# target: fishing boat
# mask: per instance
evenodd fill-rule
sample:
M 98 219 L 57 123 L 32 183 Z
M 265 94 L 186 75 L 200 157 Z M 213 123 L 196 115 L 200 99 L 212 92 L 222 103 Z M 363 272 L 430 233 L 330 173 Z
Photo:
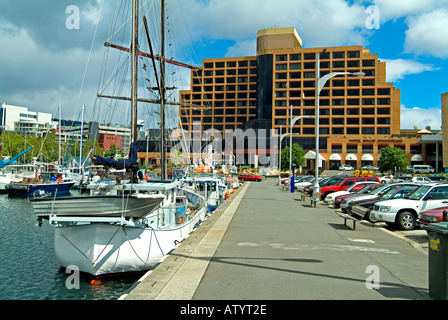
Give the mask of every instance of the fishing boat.
M 32 200 L 33 207 L 38 218 L 46 220 L 54 227 L 54 245 L 55 253 L 60 265 L 65 268 L 76 266 L 78 270 L 94 277 L 99 277 L 114 274 L 145 271 L 154 267 L 160 260 L 193 232 L 206 217 L 205 199 L 193 189 L 182 188 L 179 181 L 166 180 L 165 149 L 165 138 L 163 133 L 161 140 L 161 180 L 151 180 L 139 179 L 136 142 L 138 136 L 137 127 L 137 102 L 145 102 L 137 98 L 137 70 L 141 53 L 138 44 L 139 0 L 132 0 L 132 43 L 130 48 L 124 49 L 106 42 L 106 46 L 127 52 L 131 57 L 131 65 L 132 91 L 131 98 L 97 95 L 101 98 L 131 101 L 132 117 L 131 123 L 132 137 L 129 158 L 122 161 L 115 161 L 97 156 L 93 156 L 93 163 L 106 167 L 106 174 L 91 181 L 87 187 L 90 191 L 90 195 L 84 198 L 71 200 L 62 198 Z M 165 95 L 164 72 L 164 65 L 167 60 L 164 56 L 163 51 L 157 58 L 161 65 L 157 83 L 160 98 L 155 101 L 160 104 L 161 132 L 164 133 L 165 119 L 164 107 L 167 102 Z M 110 170 L 125 170 L 126 176 L 115 179 L 108 174 Z M 163 31 L 165 3 L 161 0 L 161 18 Z M 147 29 L 147 19 L 143 16 L 147 39 L 151 44 Z M 154 70 L 157 75 L 155 55 L 151 54 Z
M 76 182 L 71 179 L 64 178 L 62 174 L 57 172 L 41 172 L 38 177 L 24 177 L 19 181 L 12 181 L 8 184 L 5 185 L 5 191 L 11 196 L 18 195 L 22 195 L 31 196 L 41 191 L 45 193 L 55 194 L 60 195 L 67 194 Z

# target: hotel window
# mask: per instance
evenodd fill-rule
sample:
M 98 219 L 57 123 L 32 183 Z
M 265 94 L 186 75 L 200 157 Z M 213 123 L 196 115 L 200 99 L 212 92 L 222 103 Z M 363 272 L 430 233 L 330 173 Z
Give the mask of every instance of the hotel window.
M 227 68 L 232 68 L 236 67 L 236 62 L 234 61 L 230 61 L 228 62 L 227 63 Z
M 373 108 L 363 108 L 362 110 L 362 114 L 365 115 L 374 115 L 375 113 L 375 109 Z
M 286 80 L 287 78 L 287 73 L 276 73 L 276 79 L 279 80 Z
M 246 91 L 248 87 L 247 85 L 238 85 L 238 90 L 241 91 Z
M 377 124 L 380 125 L 389 125 L 390 123 L 390 118 L 377 118 Z
M 333 68 L 344 68 L 345 66 L 345 61 L 333 61 Z
M 276 109 L 275 112 L 275 116 L 287 116 L 287 110 L 285 109 Z
M 355 128 L 347 128 L 347 135 L 359 135 L 359 128 L 357 127 Z
M 377 90 L 377 94 L 380 95 L 390 95 L 390 89 L 388 88 L 378 88 Z
M 348 106 L 359 105 L 359 99 L 347 99 L 347 104 Z
M 343 115 L 345 114 L 345 110 L 343 109 L 333 109 L 332 112 L 333 116 L 336 115 Z
M 343 135 L 344 133 L 344 128 L 332 128 L 332 134 L 335 135 Z
M 286 119 L 275 119 L 275 125 L 284 125 L 282 126 L 286 125 Z
M 380 115 L 390 115 L 390 108 L 378 108 L 377 110 L 377 114 Z
M 375 84 L 375 80 L 373 79 L 363 79 L 362 81 L 362 85 L 365 86 L 374 86 Z
M 367 96 L 374 95 L 375 93 L 374 89 L 362 89 L 362 94 L 363 96 Z
M 287 92 L 285 91 L 276 91 L 275 93 L 275 97 L 280 98 L 287 97 Z
M 368 124 L 366 125 L 373 125 L 375 123 L 375 119 L 373 118 L 363 118 L 362 120 L 362 124 L 364 125 Z
M 363 145 L 362 148 L 362 153 L 364 154 L 368 154 L 373 153 L 373 145 Z
M 354 68 L 354 67 L 358 68 L 360 67 L 360 63 L 359 60 L 355 60 L 351 61 L 347 61 L 347 67 L 350 68 Z
M 296 97 L 301 97 L 301 93 L 300 89 L 299 91 L 291 91 L 293 90 L 289 91 L 289 95 L 290 97 L 294 97 L 298 98 Z
M 360 52 L 358 51 L 348 51 L 347 54 L 347 58 L 359 58 L 360 56 Z
M 358 89 L 348 89 L 347 91 L 347 95 L 350 96 L 359 96 L 360 90 Z
M 377 128 L 377 134 L 380 135 L 389 135 L 390 133 L 390 128 Z
M 301 100 L 290 100 L 289 105 L 295 107 L 300 107 L 301 105 Z M 300 115 L 301 113 L 300 114 L 300 109 L 293 109 L 293 114 L 296 115 Z
M 320 68 L 323 69 L 331 68 L 330 67 L 330 62 L 324 62 L 326 61 L 322 62 L 321 60 L 320 64 Z M 321 76 L 323 76 L 322 74 Z
M 253 67 L 257 67 L 257 61 L 255 60 L 251 60 L 250 62 L 250 66 Z
M 329 106 L 330 104 L 330 100 L 328 99 L 321 99 L 319 100 L 320 102 L 320 106 Z
M 304 118 L 303 121 L 303 125 L 315 125 L 315 119 L 313 118 Z
M 290 66 L 290 70 L 300 70 L 301 68 L 301 63 L 291 63 Z
M 377 100 L 377 104 L 380 105 L 390 105 L 390 98 L 378 98 Z
M 301 54 L 290 54 L 290 60 L 293 61 L 301 60 Z
M 340 59 L 345 58 L 345 52 L 333 52 L 333 59 Z
M 313 128 L 303 128 L 303 134 L 306 135 L 314 135 L 315 133 L 315 129 Z
M 238 69 L 238 75 L 247 75 L 248 73 L 248 69 Z
M 226 87 L 226 91 L 235 91 L 236 90 L 236 86 L 234 85 L 227 85 Z
M 303 75 L 304 78 L 315 78 L 315 72 L 304 72 Z
M 347 86 L 359 86 L 360 82 L 359 79 L 351 79 L 347 80 Z
M 345 90 L 332 90 L 332 95 L 335 96 L 344 96 L 345 94 Z
M 276 61 L 287 61 L 287 55 L 276 55 Z
M 359 115 L 359 109 L 357 108 L 348 108 L 347 111 L 347 115 Z
M 287 83 L 285 82 L 276 82 L 275 87 L 278 88 L 287 88 Z
M 224 68 L 225 67 L 225 63 L 223 62 L 216 62 L 215 65 L 216 68 Z
M 225 70 L 216 70 L 215 73 L 216 76 L 224 76 L 225 74 Z
M 275 101 L 275 106 L 278 107 L 286 107 L 287 105 L 287 101 L 283 100 L 279 101 Z
M 315 109 L 304 109 L 303 111 L 303 115 L 307 115 L 314 116 L 315 114 Z
M 328 52 L 324 52 L 326 53 L 322 53 L 321 52 L 320 57 L 321 60 L 330 59 L 330 53 Z
M 212 69 L 213 67 L 213 63 L 205 63 L 204 66 L 205 69 Z
M 324 135 L 329 135 L 330 133 L 329 128 L 319 128 L 319 134 Z
M 374 67 L 375 65 L 375 60 L 363 60 L 362 62 L 362 66 L 365 67 Z
M 247 106 L 247 101 L 238 101 L 237 104 L 238 107 L 242 107 Z
M 342 145 L 332 145 L 331 148 L 331 153 L 342 153 Z
M 287 70 L 287 64 L 276 64 L 276 70 Z
M 333 80 L 332 83 L 333 87 L 344 87 L 345 85 L 345 80 Z
M 238 83 L 247 83 L 248 82 L 248 78 L 246 77 L 238 77 Z
M 342 118 L 333 118 L 332 121 L 332 125 L 344 125 L 345 121 L 344 120 L 346 119 Z
M 347 153 L 358 153 L 358 145 L 347 145 Z M 347 132 L 348 134 L 348 129 Z
M 347 125 L 359 125 L 359 118 L 347 118 L 347 122 L 346 120 Z
M 241 67 L 248 67 L 248 61 L 239 61 L 238 66 Z
M 315 101 L 314 99 L 312 100 L 304 100 L 304 106 L 315 106 Z
M 310 88 L 315 87 L 315 81 L 304 81 L 303 83 L 303 87 L 306 88 Z
M 375 105 L 375 99 L 371 98 L 364 98 L 366 99 L 362 99 L 362 105 Z
M 304 53 L 304 60 L 314 60 L 315 58 L 315 53 Z
M 375 129 L 373 128 L 362 128 L 362 134 L 367 135 L 374 135 L 375 133 Z
M 313 62 L 307 62 L 309 63 L 304 63 L 304 69 L 315 69 L 315 63 Z
M 225 72 L 227 72 L 227 75 L 236 75 L 236 69 L 229 69 Z
M 292 79 L 300 79 L 301 77 L 301 72 L 291 72 L 289 76 L 291 80 Z
M 375 70 L 373 69 L 371 70 L 363 70 L 363 73 L 364 71 L 366 77 L 371 76 L 375 76 Z
M 345 100 L 343 99 L 332 99 L 332 105 L 335 106 L 344 106 L 345 104 Z

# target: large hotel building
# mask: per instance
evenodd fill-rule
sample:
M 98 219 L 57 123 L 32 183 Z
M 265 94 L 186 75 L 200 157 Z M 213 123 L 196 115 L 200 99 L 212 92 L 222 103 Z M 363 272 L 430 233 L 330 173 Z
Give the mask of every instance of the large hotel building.
M 393 83 L 386 82 L 386 63 L 378 60 L 378 56 L 362 46 L 349 46 L 318 48 L 302 48 L 302 41 L 295 28 L 276 28 L 260 30 L 257 35 L 257 56 L 208 59 L 203 60 L 202 69 L 191 71 L 191 88 L 180 92 L 180 100 L 191 105 L 180 108 L 180 119 L 183 130 L 191 134 L 198 128 L 202 133 L 208 129 L 217 129 L 225 138 L 225 130 L 230 130 L 254 128 L 275 129 L 279 132 L 288 133 L 291 119 L 300 116 L 312 116 L 298 120 L 293 127 L 293 142 L 298 144 L 306 151 L 315 150 L 316 130 L 315 116 L 316 110 L 316 78 L 332 72 L 364 72 L 363 78 L 347 75 L 334 77 L 328 81 L 321 91 L 319 99 L 319 150 L 324 159 L 323 169 L 336 169 L 342 164 L 350 164 L 357 168 L 369 164 L 377 166 L 382 147 L 393 146 L 401 148 L 408 156 L 409 164 L 432 163 L 428 155 L 436 151 L 427 150 L 427 145 L 421 143 L 421 136 L 430 133 L 413 130 L 403 132 L 400 128 L 400 89 L 395 88 Z M 317 74 L 317 54 L 320 54 L 320 75 Z M 282 148 L 289 145 L 289 139 L 283 139 Z M 206 108 L 196 108 L 192 105 L 202 105 Z M 245 150 L 250 154 L 257 150 Z M 201 123 L 199 127 L 193 123 Z

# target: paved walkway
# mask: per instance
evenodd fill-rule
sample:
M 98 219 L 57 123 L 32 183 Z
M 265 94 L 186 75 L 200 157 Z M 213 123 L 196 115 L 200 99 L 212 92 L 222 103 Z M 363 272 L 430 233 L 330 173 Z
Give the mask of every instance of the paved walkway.
M 358 223 L 355 231 L 343 225 L 343 219 L 335 214 L 334 210 L 320 204 L 313 209 L 308 202 L 299 201 L 299 196 L 280 189 L 274 180 L 246 183 L 197 230 L 175 250 L 156 268 L 145 276 L 125 298 L 143 300 L 322 300 L 344 299 L 357 300 L 408 299 L 428 299 L 428 256 L 424 251 L 380 228 L 364 222 Z

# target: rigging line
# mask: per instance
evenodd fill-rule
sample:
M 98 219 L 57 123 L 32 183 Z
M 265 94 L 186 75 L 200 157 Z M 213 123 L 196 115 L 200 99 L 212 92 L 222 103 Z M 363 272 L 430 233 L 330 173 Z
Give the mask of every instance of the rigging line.
M 104 0 L 102 0 L 102 2 L 100 12 L 100 17 L 98 22 L 95 28 L 94 36 L 93 37 L 90 50 L 83 77 L 81 85 L 81 88 L 79 93 L 78 98 L 75 109 L 75 115 L 78 108 L 82 93 L 87 72 L 91 57 L 95 41 L 96 36 L 100 22 L 104 6 Z

